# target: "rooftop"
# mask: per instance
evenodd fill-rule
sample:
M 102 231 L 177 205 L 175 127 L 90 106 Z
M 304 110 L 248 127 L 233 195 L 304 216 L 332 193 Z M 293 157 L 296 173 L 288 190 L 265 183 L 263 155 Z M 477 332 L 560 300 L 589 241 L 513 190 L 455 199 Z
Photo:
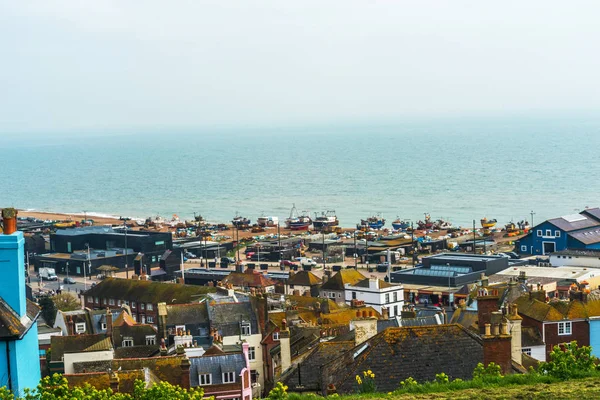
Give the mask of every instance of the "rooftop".
M 321 289 L 328 290 L 345 290 L 345 285 L 349 284 L 353 285 L 367 278 L 359 272 L 353 269 L 343 269 L 334 275 L 322 285 Z
M 600 222 L 591 218 L 589 218 L 583 214 L 574 214 L 548 220 L 548 222 L 554 225 L 560 229 L 566 232 L 570 232 L 588 228 L 596 226 L 600 226 Z

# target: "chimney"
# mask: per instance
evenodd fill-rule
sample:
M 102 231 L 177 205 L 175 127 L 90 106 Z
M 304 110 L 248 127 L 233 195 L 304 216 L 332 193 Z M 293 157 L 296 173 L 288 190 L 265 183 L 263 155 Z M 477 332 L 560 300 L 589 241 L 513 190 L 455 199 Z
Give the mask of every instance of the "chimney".
M 492 312 L 498 310 L 498 305 L 499 297 L 497 289 L 481 288 L 478 291 L 477 301 L 478 313 L 478 325 L 481 333 L 483 333 L 485 328 L 485 324 L 491 323 L 491 316 Z
M 527 283 L 526 271 L 520 271 L 517 279 L 519 283 Z
M 157 323 L 159 332 L 160 333 L 162 338 L 168 338 L 167 329 L 167 314 L 168 314 L 165 301 L 157 304 L 158 314 L 158 319 Z
M 487 287 L 489 283 L 489 281 L 488 277 L 486 277 L 485 273 L 482 272 L 480 275 L 480 279 L 481 287 Z
M 120 380 L 116 372 L 111 370 L 109 373 L 109 379 L 110 389 L 115 393 L 119 392 L 119 382 Z
M 511 337 L 511 354 L 512 360 L 521 365 L 522 363 L 522 318 L 518 314 L 517 304 L 510 304 L 509 309 L 508 318 Z
M 291 364 L 291 359 L 290 336 L 290 332 L 287 328 L 284 323 L 280 333 L 280 344 L 281 366 L 281 373 L 283 374 L 286 370 L 290 368 Z
M 112 313 L 108 307 L 106 310 L 105 319 L 106 317 L 106 336 L 112 337 L 113 321 L 113 317 Z
M 191 364 L 189 359 L 185 354 L 185 350 L 182 357 L 180 365 L 181 373 L 180 386 L 184 389 L 190 389 L 190 368 Z
M 358 345 L 366 341 L 371 338 L 377 334 L 377 318 L 361 318 L 359 319 L 355 319 L 350 322 L 354 325 L 355 335 L 355 345 Z
M 483 359 L 485 367 L 492 362 L 500 366 L 503 375 L 511 373 L 512 367 L 512 339 L 510 334 L 508 334 L 508 329 L 506 321 L 500 312 L 496 312 L 491 315 L 492 322 L 484 325 L 484 334 L 482 335 L 483 345 Z
M 382 307 L 381 319 L 384 320 L 388 320 L 389 318 L 389 311 L 387 307 Z
M 13 208 L 2 208 L 3 228 L 3 235 L 11 235 L 17 231 L 17 217 L 18 211 Z
M 401 318 L 403 319 L 407 319 L 416 318 L 417 314 L 415 308 L 410 304 L 406 305 L 404 305 L 401 312 Z
M 67 326 L 68 335 L 74 335 L 75 333 L 74 325 L 75 325 L 73 321 L 71 316 L 69 316 L 68 319 L 68 324 L 67 322 L 68 328 Z

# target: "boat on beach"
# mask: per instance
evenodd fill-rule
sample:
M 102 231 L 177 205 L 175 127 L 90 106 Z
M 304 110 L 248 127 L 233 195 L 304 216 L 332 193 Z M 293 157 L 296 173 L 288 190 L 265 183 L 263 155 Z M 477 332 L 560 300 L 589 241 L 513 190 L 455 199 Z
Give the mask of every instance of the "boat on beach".
M 335 214 L 335 210 L 329 210 L 320 214 L 322 215 L 318 215 L 315 212 L 315 218 L 313 221 L 313 226 L 315 230 L 323 230 L 323 229 L 339 225 L 339 220 Z
M 421 220 L 417 222 L 418 228 L 416 229 L 423 230 L 429 230 L 433 228 L 433 222 L 431 221 L 431 217 L 429 213 L 424 213 L 425 218 L 424 221 Z
M 258 226 L 263 227 L 270 227 L 277 226 L 279 222 L 279 221 L 278 217 L 274 216 L 267 216 L 263 214 L 263 215 L 258 218 L 257 221 Z
M 290 212 L 290 216 L 286 220 L 286 227 L 291 230 L 308 230 L 308 229 L 312 223 L 312 220 L 307 211 L 303 211 L 301 215 L 298 212 L 294 203 Z
M 236 215 L 233 219 L 232 222 L 233 226 L 239 229 L 241 229 L 248 228 L 251 224 L 251 220 L 245 217 L 240 216 L 237 212 Z
M 380 215 L 382 214 L 378 214 L 367 218 L 366 220 L 362 219 L 360 223 L 357 227 L 359 229 L 363 229 L 368 227 L 369 229 L 373 229 L 377 230 L 382 229 L 385 224 L 385 219 Z
M 392 222 L 392 226 L 394 230 L 405 230 L 409 228 L 410 226 L 410 222 L 407 220 L 401 220 L 399 216 Z
M 496 225 L 497 221 L 498 220 L 494 219 L 489 220 L 485 217 L 480 220 L 480 222 L 482 227 L 488 229 L 492 228 Z

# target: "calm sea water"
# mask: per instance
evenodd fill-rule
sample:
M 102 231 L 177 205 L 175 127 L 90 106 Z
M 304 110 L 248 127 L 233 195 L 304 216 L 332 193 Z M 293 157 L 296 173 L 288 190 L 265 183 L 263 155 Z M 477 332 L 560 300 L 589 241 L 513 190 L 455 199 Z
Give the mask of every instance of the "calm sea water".
M 428 211 L 433 218 L 443 217 L 463 226 L 470 226 L 473 219 L 497 218 L 500 224 L 530 218 L 530 210 L 536 211 L 534 221 L 572 213 L 587 206 L 600 206 L 600 122 L 587 120 L 481 119 L 477 120 L 438 120 L 389 125 L 338 126 L 286 129 L 229 130 L 147 133 L 91 137 L 45 137 L 34 140 L 14 136 L 2 142 L 0 205 L 48 211 L 75 212 L 83 211 L 139 217 L 176 214 L 190 219 L 195 211 L 211 221 L 229 221 L 237 211 L 254 220 L 262 213 L 286 218 L 293 203 L 301 210 L 320 211 L 334 209 L 344 226 L 353 226 L 361 218 L 380 212 L 391 222 L 397 216 L 417 221 Z M 8 179 L 14 184 L 9 190 L 5 185 Z

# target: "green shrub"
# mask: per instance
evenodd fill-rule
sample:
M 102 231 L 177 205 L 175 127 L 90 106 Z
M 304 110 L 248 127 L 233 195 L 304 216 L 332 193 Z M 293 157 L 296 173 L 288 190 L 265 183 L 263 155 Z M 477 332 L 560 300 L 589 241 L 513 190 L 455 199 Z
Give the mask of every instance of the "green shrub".
M 577 346 L 577 342 L 574 341 L 565 345 L 563 350 L 559 346 L 555 346 L 550 354 L 550 362 L 541 363 L 539 370 L 540 372 L 547 375 L 561 380 L 565 380 L 573 378 L 586 376 L 596 370 L 595 362 L 596 358 L 591 355 L 592 348 L 588 346 Z

